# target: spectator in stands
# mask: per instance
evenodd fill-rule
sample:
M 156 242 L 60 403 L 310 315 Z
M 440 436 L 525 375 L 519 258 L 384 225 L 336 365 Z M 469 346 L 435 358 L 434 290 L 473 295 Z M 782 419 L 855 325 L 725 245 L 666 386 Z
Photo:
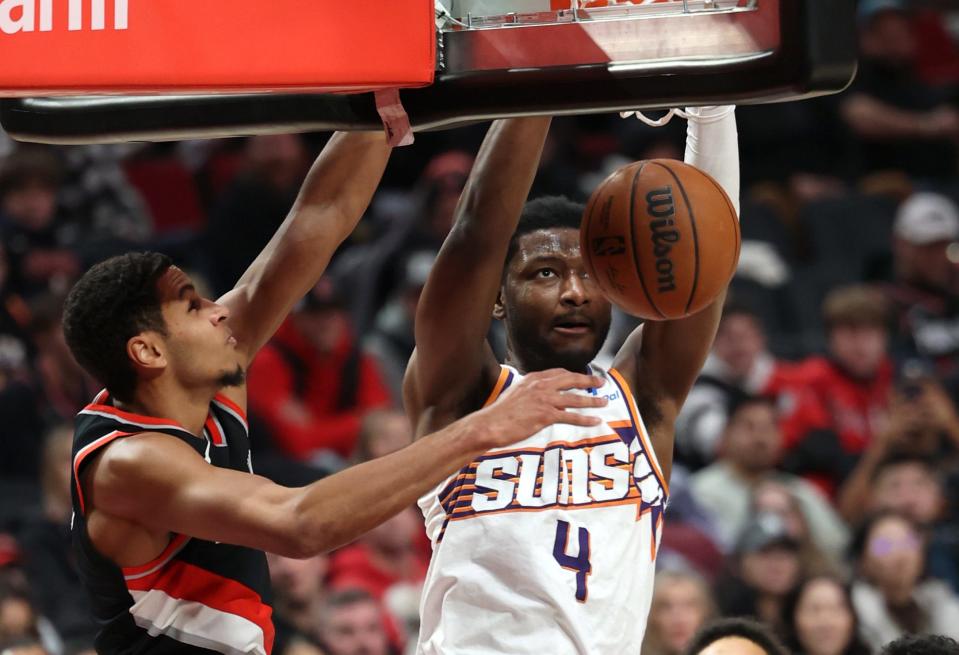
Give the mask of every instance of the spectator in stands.
M 344 460 L 353 454 L 364 412 L 390 405 L 389 393 L 382 382 L 376 362 L 360 350 L 341 296 L 332 279 L 326 277 L 314 288 L 280 328 L 271 342 L 260 351 L 250 368 L 249 377 L 250 408 L 268 429 L 273 442 L 284 454 L 301 461 L 311 461 L 332 454 Z
M 849 521 L 859 522 L 863 516 L 876 512 L 889 511 L 900 513 L 911 520 L 924 531 L 927 545 L 926 553 L 927 571 L 931 576 L 949 583 L 955 592 L 959 593 L 959 526 L 954 515 L 949 515 L 946 510 L 944 476 L 931 457 L 892 451 L 873 468 L 868 492 L 863 497 L 865 502 L 858 507 L 852 502 L 846 502 Z
M 749 519 L 753 490 L 761 482 L 772 477 L 788 488 L 799 501 L 814 535 L 843 533 L 844 526 L 821 493 L 811 484 L 799 477 L 775 471 L 782 453 L 782 434 L 779 426 L 777 410 L 773 400 L 763 396 L 733 395 L 728 412 L 729 420 L 724 431 L 720 447 L 720 459 L 690 477 L 690 488 L 696 501 L 713 516 L 721 544 L 728 550 L 733 546 Z
M 670 519 L 665 524 L 657 556 L 658 567 L 693 571 L 712 583 L 723 572 L 725 561 L 724 551 L 719 547 L 721 542 L 716 526 L 717 518 L 697 502 L 689 484 L 690 475 L 683 466 L 673 466 L 670 481 Z
M 863 286 L 839 287 L 829 293 L 823 304 L 823 317 L 827 333 L 828 355 L 810 358 L 795 366 L 780 366 L 768 390 L 777 394 L 785 408 L 783 423 L 788 453 L 784 463 L 789 471 L 806 476 L 831 495 L 852 469 L 856 460 L 883 426 L 886 419 L 895 370 L 888 352 L 888 314 L 883 296 L 877 290 Z
M 434 250 L 415 251 L 406 259 L 401 286 L 376 316 L 371 332 L 364 340 L 364 349 L 373 355 L 380 364 L 384 379 L 390 390 L 394 405 L 402 406 L 402 384 L 408 362 L 415 346 L 414 323 L 419 298 L 436 255 Z
M 30 333 L 37 350 L 35 365 L 38 380 L 42 390 L 48 421 L 54 423 L 73 420 L 74 416 L 97 394 L 101 387 L 77 363 L 67 346 L 61 322 L 63 297 L 47 294 L 33 301 Z
M 806 514 L 798 498 L 783 484 L 773 476 L 758 483 L 753 491 L 751 513 L 770 513 L 778 515 L 783 521 L 787 532 L 799 545 L 804 570 L 818 572 L 834 569 L 842 559 L 848 544 L 848 535 L 846 531 L 813 534 L 810 529 Z
M 371 411 L 365 414 L 361 423 L 360 432 L 356 452 L 356 458 L 358 462 L 368 461 L 393 453 L 413 442 L 413 434 L 409 419 L 401 410 L 382 409 Z
M 701 629 L 686 652 L 686 655 L 788 655 L 788 652 L 769 627 L 755 621 L 744 618 L 725 618 L 709 623 Z
M 362 590 L 381 605 L 384 625 L 389 643 L 397 649 L 402 649 L 405 642 L 416 637 L 419 627 L 419 600 L 431 553 L 429 541 L 425 537 L 422 516 L 416 508 L 411 507 L 365 534 L 353 544 L 336 551 L 331 558 L 328 586 L 332 591 Z
M 27 328 L 30 318 L 30 311 L 26 302 L 12 289 L 11 264 L 8 258 L 4 242 L 0 239 L 0 370 L 5 371 L 6 375 L 21 377 L 27 373 L 33 354 Z
M 91 649 L 98 629 L 89 610 L 87 595 L 80 582 L 71 547 L 70 525 L 71 504 L 70 472 L 72 461 L 73 428 L 71 424 L 61 424 L 50 432 L 44 441 L 43 466 L 41 481 L 43 489 L 43 514 L 30 521 L 24 528 L 19 537 L 23 553 L 24 569 L 30 584 L 31 595 L 37 608 L 53 625 L 70 650 Z
M 881 513 L 864 522 L 853 544 L 857 565 L 857 579 L 853 586 L 853 603 L 860 621 L 861 635 L 870 647 L 878 649 L 888 642 L 909 633 L 933 633 L 959 637 L 959 600 L 945 583 L 939 580 L 922 578 L 924 566 L 924 546 L 922 534 L 912 521 L 903 516 L 892 513 Z
M 329 586 L 333 589 L 361 588 L 377 600 L 382 600 L 388 591 L 396 585 L 419 585 L 425 577 L 428 561 L 418 546 L 418 537 L 423 530 L 422 519 L 416 509 L 411 507 L 367 533 L 355 543 L 339 550 L 332 555 L 329 576 Z
M 941 386 L 930 377 L 918 378 L 908 377 L 892 396 L 889 422 L 868 447 L 844 485 L 838 498 L 840 511 L 851 521 L 862 515 L 862 509 L 868 505 L 872 482 L 880 463 L 892 455 L 899 454 L 935 458 L 942 473 L 947 475 L 955 465 L 956 456 L 959 451 L 959 412 Z
M 40 458 L 38 435 L 42 433 L 43 424 L 32 361 L 36 351 L 29 338 L 27 327 L 31 317 L 28 305 L 10 287 L 10 264 L 7 259 L 3 243 L 0 239 L 0 423 L 3 427 L 3 455 L 0 459 L 0 484 L 20 479 L 31 485 L 38 475 Z M 0 523 L 10 513 L 18 510 L 18 503 L 5 483 L 4 492 L 0 494 Z
M 959 137 L 959 117 L 951 90 L 926 84 L 919 79 L 916 70 L 917 43 L 913 30 L 912 18 L 905 0 L 863 0 L 859 4 L 860 40 L 861 55 L 859 73 L 853 87 L 841 103 L 841 116 L 860 144 L 860 165 L 866 172 L 901 170 L 914 177 L 945 178 L 956 173 L 957 150 L 954 143 Z
M 329 655 L 386 655 L 390 653 L 388 640 L 380 606 L 374 598 L 364 591 L 353 589 L 333 593 L 328 596 L 321 611 L 319 638 Z
M 647 629 L 642 650 L 643 655 L 680 655 L 688 646 L 699 629 L 716 615 L 716 606 L 709 588 L 700 576 L 688 572 L 663 570 L 657 573 Z
M 676 423 L 677 460 L 693 469 L 698 469 L 714 460 L 727 419 L 727 411 L 730 395 L 734 393 L 758 394 L 766 387 L 775 367 L 775 361 L 766 348 L 766 339 L 760 318 L 748 305 L 738 302 L 731 296 L 725 305 L 712 350 L 701 373 L 682 408 Z
M 5 244 L 10 262 L 10 284 L 14 291 L 28 296 L 52 289 L 65 292 L 80 270 L 80 260 L 73 250 L 80 235 L 70 230 L 58 214 L 58 191 L 60 187 L 61 169 L 55 156 L 46 149 L 20 147 L 0 163 L 0 239 Z
M 959 643 L 954 639 L 940 635 L 906 635 L 886 645 L 882 650 L 880 655 L 959 655 Z
M 726 576 L 717 583 L 717 597 L 722 614 L 726 616 L 749 616 L 754 617 L 776 628 L 780 628 L 783 604 L 787 595 L 806 573 L 803 569 L 799 542 L 789 535 L 784 522 L 778 515 L 769 513 L 757 513 L 741 532 L 730 570 Z
M 37 613 L 30 601 L 28 592 L 18 580 L 8 575 L 4 575 L 0 580 L 0 643 L 18 640 L 40 638 Z
M 796 655 L 870 655 L 872 651 L 862 640 L 858 633 L 858 621 L 852 605 L 851 593 L 848 587 L 838 578 L 826 575 L 807 578 L 790 593 L 783 606 L 782 622 L 786 644 Z
M 329 558 L 325 554 L 307 559 L 298 560 L 267 553 L 271 581 L 274 592 L 274 625 L 276 632 L 274 651 L 277 655 L 307 655 L 310 648 L 318 648 L 314 642 L 319 628 L 318 621 L 325 597 L 324 582 L 329 565 Z
M 404 278 L 403 266 L 409 254 L 424 251 L 438 252 L 452 225 L 453 213 L 473 164 L 473 156 L 461 151 L 447 151 L 436 155 L 427 166 L 412 193 L 412 198 L 398 210 L 388 211 L 383 231 L 374 242 L 352 248 L 339 258 L 334 268 L 335 274 L 346 283 L 352 291 L 349 308 L 359 332 L 364 334 L 372 323 L 377 313 L 394 293 Z
M 926 192 L 915 194 L 900 206 L 895 222 L 893 246 L 895 281 L 887 290 L 893 300 L 897 327 L 897 349 L 907 356 L 924 358 L 935 362 L 940 379 L 959 376 L 959 262 L 959 210 L 953 201 L 941 195 Z
M 153 226 L 149 210 L 138 190 L 131 183 L 124 168 L 125 161 L 145 148 L 143 143 L 121 143 L 70 147 L 57 149 L 63 164 L 63 171 L 60 201 L 66 214 L 80 220 L 85 232 L 83 240 L 86 259 L 90 263 L 124 252 L 146 242 L 153 234 Z
M 206 273 L 217 294 L 230 290 L 269 240 L 287 215 L 309 166 L 310 158 L 301 136 L 288 134 L 251 137 L 246 145 L 244 166 L 241 173 L 227 189 L 211 211 L 205 238 L 208 269 Z

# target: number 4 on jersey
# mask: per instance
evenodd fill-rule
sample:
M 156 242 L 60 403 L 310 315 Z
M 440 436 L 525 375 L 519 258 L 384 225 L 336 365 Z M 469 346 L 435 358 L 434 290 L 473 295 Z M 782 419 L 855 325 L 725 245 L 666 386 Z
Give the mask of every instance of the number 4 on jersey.
M 561 520 L 558 522 L 553 552 L 555 560 L 564 568 L 576 572 L 576 599 L 580 602 L 586 602 L 588 596 L 587 577 L 591 574 L 590 551 L 590 536 L 588 530 L 583 527 L 578 527 L 578 551 L 576 556 L 567 555 L 570 526 L 568 522 Z

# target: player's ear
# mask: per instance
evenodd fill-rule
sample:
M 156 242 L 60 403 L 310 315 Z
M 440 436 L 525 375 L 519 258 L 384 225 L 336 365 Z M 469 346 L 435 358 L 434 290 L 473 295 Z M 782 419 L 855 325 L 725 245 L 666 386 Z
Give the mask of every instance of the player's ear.
M 493 309 L 492 315 L 494 319 L 499 320 L 505 320 L 505 310 L 503 302 L 503 293 L 502 288 L 498 291 L 496 300 Z
M 159 371 L 167 367 L 167 360 L 164 345 L 158 332 L 148 331 L 138 334 L 127 341 L 127 355 L 137 368 Z

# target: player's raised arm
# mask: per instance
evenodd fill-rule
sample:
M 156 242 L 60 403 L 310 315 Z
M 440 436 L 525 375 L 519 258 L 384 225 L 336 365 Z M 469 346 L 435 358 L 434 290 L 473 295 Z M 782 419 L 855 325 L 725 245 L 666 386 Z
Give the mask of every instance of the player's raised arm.
M 186 443 L 162 434 L 146 433 L 109 444 L 81 475 L 84 497 L 99 511 L 161 533 L 179 533 L 206 540 L 247 546 L 293 557 L 307 557 L 333 549 L 351 541 L 415 502 L 420 496 L 487 449 L 507 446 L 555 423 L 595 427 L 601 419 L 565 410 L 572 408 L 604 407 L 606 400 L 585 394 L 564 393 L 571 389 L 590 389 L 603 382 L 594 377 L 556 369 L 527 376 L 489 408 L 476 412 L 398 452 L 361 464 L 300 489 L 281 487 L 264 478 L 210 465 Z M 97 545 L 108 552 L 112 546 L 129 547 L 110 534 L 97 534 Z M 90 521 L 90 531 L 97 532 L 96 521 Z
M 683 319 L 647 322 L 628 338 L 617 356 L 615 366 L 631 380 L 638 401 L 649 409 L 646 415 L 657 456 L 667 476 L 671 466 L 673 446 L 673 424 L 686 397 L 701 369 L 711 348 L 718 326 L 726 291 L 722 291 L 714 302 L 701 311 Z M 740 178 L 738 140 L 734 107 L 699 108 L 687 110 L 689 117 L 685 161 L 712 176 L 722 187 L 732 202 L 738 217 Z
M 470 393 L 487 393 L 493 386 L 500 367 L 486 341 L 492 312 L 501 283 L 504 263 L 511 237 L 517 225 L 537 169 L 550 123 L 549 117 L 496 120 L 488 133 L 456 209 L 455 223 L 436 260 L 419 302 L 416 320 L 416 351 L 410 363 L 404 385 L 407 408 L 415 419 L 426 407 L 463 405 Z
M 270 241 L 232 290 L 218 302 L 229 308 L 231 329 L 248 361 L 273 334 L 297 301 L 317 283 L 336 249 L 352 231 L 367 208 L 380 181 L 391 151 L 382 132 L 335 133 L 311 168 L 289 214 Z

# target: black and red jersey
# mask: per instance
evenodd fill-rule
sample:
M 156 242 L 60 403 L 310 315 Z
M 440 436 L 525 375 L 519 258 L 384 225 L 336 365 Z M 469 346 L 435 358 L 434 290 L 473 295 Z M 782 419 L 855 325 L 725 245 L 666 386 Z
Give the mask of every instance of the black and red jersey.
M 168 546 L 154 561 L 132 568 L 121 568 L 95 550 L 86 531 L 85 500 L 78 480 L 95 453 L 113 441 L 146 432 L 163 433 L 191 445 L 210 465 L 252 473 L 247 421 L 243 410 L 221 394 L 212 401 L 202 436 L 193 435 L 175 421 L 129 413 L 116 408 L 105 390 L 77 415 L 73 455 L 72 485 L 73 505 L 73 545 L 81 579 L 91 599 L 93 615 L 101 626 L 95 646 L 100 655 L 129 654 L 214 653 L 269 655 L 274 637 L 268 567 L 264 553 L 255 549 L 207 541 L 180 534 L 173 535 Z

